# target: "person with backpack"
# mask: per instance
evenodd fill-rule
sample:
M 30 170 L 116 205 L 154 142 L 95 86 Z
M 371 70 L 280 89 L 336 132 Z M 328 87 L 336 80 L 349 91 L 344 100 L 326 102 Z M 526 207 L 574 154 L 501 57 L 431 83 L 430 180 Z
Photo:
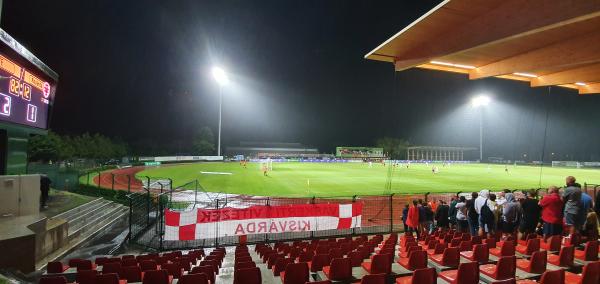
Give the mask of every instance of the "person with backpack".
M 475 209 L 479 217 L 479 231 L 481 236 L 485 236 L 487 232 L 491 234 L 495 231 L 495 218 L 494 214 L 495 206 L 489 199 L 489 190 L 481 190 L 478 196 L 475 201 Z
M 469 231 L 472 236 L 476 236 L 479 229 L 479 215 L 475 209 L 475 201 L 478 197 L 478 193 L 474 191 L 471 195 L 471 199 L 467 200 L 465 206 L 467 210 L 467 220 L 469 228 Z

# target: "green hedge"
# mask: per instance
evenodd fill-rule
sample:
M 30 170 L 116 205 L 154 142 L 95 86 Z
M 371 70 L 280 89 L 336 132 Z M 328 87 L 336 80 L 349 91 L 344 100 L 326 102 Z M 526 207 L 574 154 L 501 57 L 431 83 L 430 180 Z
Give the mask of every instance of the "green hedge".
M 75 187 L 69 191 L 79 194 L 96 197 L 101 197 L 105 199 L 113 201 L 122 204 L 129 206 L 129 201 L 125 195 L 130 194 L 126 191 L 120 190 L 116 190 L 101 188 L 94 186 L 90 185 L 80 184 L 79 187 Z

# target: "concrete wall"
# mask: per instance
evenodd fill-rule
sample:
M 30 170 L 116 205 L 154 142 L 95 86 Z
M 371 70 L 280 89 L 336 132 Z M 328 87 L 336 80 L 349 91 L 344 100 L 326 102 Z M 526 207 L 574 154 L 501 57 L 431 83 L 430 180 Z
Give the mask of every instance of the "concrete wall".
M 9 175 L 7 176 L 0 176 L 0 197 L 0 216 L 22 216 L 38 214 L 40 205 L 39 201 L 41 193 L 40 190 L 40 175 Z

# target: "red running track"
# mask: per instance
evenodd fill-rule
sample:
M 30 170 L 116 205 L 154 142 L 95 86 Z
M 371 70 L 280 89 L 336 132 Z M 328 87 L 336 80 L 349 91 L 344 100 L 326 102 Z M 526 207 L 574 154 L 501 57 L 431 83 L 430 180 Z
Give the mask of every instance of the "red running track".
M 143 182 L 135 177 L 138 172 L 143 171 L 146 167 L 129 167 L 131 168 L 118 169 L 102 172 L 100 176 L 95 176 L 93 179 L 93 183 L 96 185 L 100 185 L 101 187 L 111 189 L 112 187 L 112 177 L 114 174 L 114 190 L 128 190 L 128 183 L 131 182 L 131 191 L 141 191 L 143 187 Z

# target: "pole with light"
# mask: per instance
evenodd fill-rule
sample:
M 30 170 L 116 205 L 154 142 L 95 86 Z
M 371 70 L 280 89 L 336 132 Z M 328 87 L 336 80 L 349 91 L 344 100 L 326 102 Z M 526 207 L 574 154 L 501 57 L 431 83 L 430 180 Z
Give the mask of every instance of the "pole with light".
M 472 107 L 480 109 L 479 110 L 479 125 L 480 131 L 479 135 L 480 145 L 479 150 L 480 148 L 480 162 L 483 162 L 483 107 L 487 106 L 490 102 L 490 98 L 486 96 L 482 95 L 481 95 L 474 97 L 471 101 L 471 103 Z
M 219 110 L 218 133 L 218 143 L 217 148 L 218 146 L 217 155 L 221 157 L 221 135 L 222 113 L 222 89 L 229 81 L 227 74 L 222 68 L 216 66 L 212 68 L 212 74 L 219 86 Z

